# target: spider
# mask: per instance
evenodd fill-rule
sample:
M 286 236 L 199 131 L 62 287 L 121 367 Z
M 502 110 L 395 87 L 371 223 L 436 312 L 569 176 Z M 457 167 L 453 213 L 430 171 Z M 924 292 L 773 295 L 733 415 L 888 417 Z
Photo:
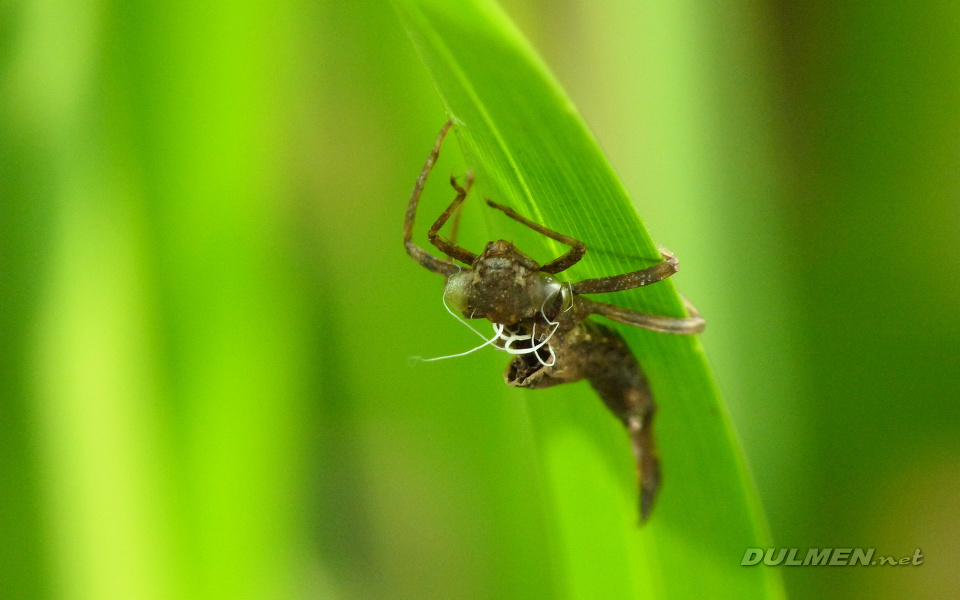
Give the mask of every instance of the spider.
M 444 304 L 457 319 L 487 319 L 493 324 L 494 335 L 475 350 L 490 344 L 513 355 L 504 375 L 506 384 L 534 390 L 586 379 L 609 409 L 627 429 L 637 466 L 640 521 L 648 519 L 661 479 L 652 427 L 655 405 L 648 381 L 622 337 L 611 327 L 586 319 L 594 314 L 625 324 L 671 334 L 697 334 L 704 329 L 705 321 L 685 299 L 691 317 L 679 318 L 648 314 L 589 299 L 583 295 L 622 291 L 656 283 L 678 272 L 678 260 L 661 246 L 662 261 L 652 267 L 613 276 L 568 283 L 555 277 L 581 260 L 587 251 L 585 243 L 531 221 L 510 208 L 486 199 L 488 205 L 523 225 L 570 248 L 566 253 L 542 266 L 506 240 L 490 241 L 479 255 L 457 245 L 453 234 L 449 240 L 439 231 L 464 202 L 473 183 L 473 173 L 467 172 L 463 187 L 451 176 L 456 196 L 428 230 L 428 240 L 449 258 L 439 259 L 411 241 L 420 196 L 452 123 L 445 122 L 412 191 L 405 217 L 402 237 L 407 254 L 423 267 L 445 277 Z

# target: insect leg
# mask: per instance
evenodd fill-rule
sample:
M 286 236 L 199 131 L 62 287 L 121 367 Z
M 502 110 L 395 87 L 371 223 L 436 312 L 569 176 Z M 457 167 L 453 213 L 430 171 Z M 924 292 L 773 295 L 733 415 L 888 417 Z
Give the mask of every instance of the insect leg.
M 459 229 L 463 211 L 463 205 L 461 204 L 455 211 L 452 216 L 450 229 L 450 233 L 448 237 L 449 242 L 454 245 L 457 245 Z
M 702 332 L 705 327 L 705 321 L 693 305 L 684 298 L 684 304 L 691 316 L 683 318 L 653 315 L 620 307 L 612 304 L 594 301 L 583 297 L 576 297 L 575 301 L 579 315 L 586 316 L 592 314 L 600 315 L 621 323 L 663 333 L 682 334 L 696 334 Z
M 477 255 L 457 245 L 438 233 L 441 228 L 453 214 L 457 213 L 466 198 L 473 183 L 473 173 L 467 172 L 465 180 L 465 184 L 462 188 L 456 181 L 455 177 L 451 177 L 450 182 L 452 187 L 457 191 L 457 195 L 451 203 L 437 219 L 428 231 L 428 238 L 433 245 L 449 256 L 470 265 L 477 259 Z
M 586 251 L 585 243 L 547 228 L 542 225 L 535 223 L 524 217 L 511 208 L 486 199 L 487 204 L 493 208 L 502 211 L 505 215 L 534 230 L 572 248 L 567 253 L 541 267 L 540 271 L 552 274 L 561 272 L 569 268 L 582 259 Z
M 412 240 L 412 236 L 416 213 L 420 197 L 425 183 L 438 157 L 443 140 L 452 125 L 448 120 L 441 129 L 435 144 L 428 157 L 415 184 L 408 204 L 403 227 L 403 240 L 406 251 L 415 261 L 432 272 L 448 276 L 457 272 L 460 268 L 449 262 L 444 261 L 433 256 L 424 249 L 416 245 Z
M 589 294 L 622 291 L 652 284 L 671 276 L 678 271 L 678 262 L 675 256 L 667 249 L 660 247 L 663 260 L 655 266 L 619 275 L 601 278 L 584 280 L 573 284 L 573 290 L 575 294 Z

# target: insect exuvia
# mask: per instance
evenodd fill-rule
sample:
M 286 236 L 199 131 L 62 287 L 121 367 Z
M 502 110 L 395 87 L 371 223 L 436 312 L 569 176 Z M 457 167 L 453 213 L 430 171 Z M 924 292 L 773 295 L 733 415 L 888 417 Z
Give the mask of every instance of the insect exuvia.
M 677 258 L 661 247 L 662 261 L 654 266 L 623 274 L 568 283 L 555 277 L 584 258 L 587 248 L 582 242 L 530 221 L 510 208 L 487 200 L 487 204 L 522 224 L 571 248 L 565 254 L 541 266 L 506 240 L 488 242 L 479 256 L 438 233 L 465 200 L 473 182 L 472 173 L 467 173 L 463 187 L 451 178 L 456 197 L 429 229 L 428 240 L 450 259 L 439 259 L 412 242 L 412 233 L 421 191 L 437 159 L 444 138 L 452 124 L 448 121 L 443 127 L 414 186 L 408 205 L 403 228 L 404 245 L 408 254 L 423 267 L 445 277 L 444 304 L 467 319 L 487 319 L 493 324 L 494 334 L 475 350 L 490 344 L 513 355 L 504 375 L 507 385 L 535 389 L 586 379 L 610 410 L 626 427 L 636 459 L 641 522 L 647 519 L 660 483 L 660 470 L 652 429 L 655 406 L 648 381 L 622 337 L 612 328 L 587 318 L 596 314 L 621 323 L 660 332 L 676 334 L 694 334 L 703 331 L 705 322 L 691 305 L 686 305 L 692 317 L 680 318 L 652 315 L 589 299 L 583 295 L 627 290 L 659 282 L 678 271 Z

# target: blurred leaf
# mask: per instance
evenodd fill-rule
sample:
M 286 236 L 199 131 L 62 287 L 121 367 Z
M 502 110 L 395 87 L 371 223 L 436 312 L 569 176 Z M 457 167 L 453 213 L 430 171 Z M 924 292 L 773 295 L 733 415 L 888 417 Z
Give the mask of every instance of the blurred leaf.
M 660 410 L 656 424 L 666 482 L 649 525 L 636 529 L 636 492 L 624 484 L 630 471 L 625 436 L 617 444 L 617 469 L 604 469 L 581 439 L 615 436 L 611 420 L 593 420 L 571 405 L 531 403 L 532 420 L 556 510 L 556 541 L 566 597 L 717 597 L 762 598 L 783 596 L 779 577 L 773 569 L 749 569 L 738 565 L 746 547 L 767 546 L 765 524 L 740 452 L 697 338 L 622 328 L 651 381 Z M 510 205 L 539 222 L 587 242 L 588 257 L 568 273 L 573 280 L 631 271 L 658 256 L 624 189 L 571 104 L 538 57 L 496 5 L 485 1 L 395 0 L 395 4 L 442 97 L 481 192 Z M 615 303 L 647 312 L 680 316 L 683 307 L 672 281 L 651 288 L 615 294 Z M 560 251 L 539 238 L 516 228 L 517 245 L 544 260 Z M 509 227 L 502 219 L 495 221 L 497 230 Z

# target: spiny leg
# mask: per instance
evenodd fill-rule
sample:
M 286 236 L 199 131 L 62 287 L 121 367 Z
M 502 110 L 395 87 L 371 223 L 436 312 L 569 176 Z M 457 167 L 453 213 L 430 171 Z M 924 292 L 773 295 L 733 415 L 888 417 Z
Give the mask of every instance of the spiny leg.
M 448 131 L 452 125 L 451 121 L 447 121 L 441 129 L 435 144 L 429 155 L 417 179 L 408 204 L 403 227 L 403 238 L 406 251 L 415 261 L 432 272 L 448 276 L 458 271 L 459 267 L 453 264 L 434 257 L 424 249 L 416 245 L 412 240 L 412 236 L 416 213 L 420 197 L 426 181 L 438 157 L 442 143 Z
M 578 294 L 590 294 L 622 291 L 652 284 L 667 278 L 674 274 L 678 271 L 678 259 L 668 250 L 659 246 L 663 260 L 655 266 L 619 275 L 601 278 L 584 280 L 573 284 L 573 293 Z
M 612 304 L 594 301 L 583 297 L 576 297 L 575 301 L 579 319 L 593 314 L 600 315 L 621 323 L 663 333 L 680 334 L 696 334 L 702 332 L 705 327 L 705 321 L 692 304 L 684 298 L 684 303 L 691 316 L 684 318 L 653 315 L 620 307 Z
M 547 228 L 524 217 L 511 208 L 486 199 L 487 204 L 493 208 L 502 211 L 505 215 L 534 230 L 563 244 L 571 247 L 570 251 L 541 267 L 540 271 L 552 274 L 561 272 L 569 268 L 582 259 L 586 251 L 586 245 L 582 242 L 571 237 Z
M 477 259 L 477 255 L 453 243 L 445 237 L 439 235 L 439 231 L 453 213 L 458 211 L 468 194 L 474 180 L 472 172 L 467 172 L 465 179 L 465 184 L 462 188 L 456 181 L 456 177 L 451 177 L 450 182 L 452 187 L 457 191 L 457 195 L 451 203 L 437 219 L 428 231 L 428 238 L 433 245 L 446 254 L 469 265 Z

